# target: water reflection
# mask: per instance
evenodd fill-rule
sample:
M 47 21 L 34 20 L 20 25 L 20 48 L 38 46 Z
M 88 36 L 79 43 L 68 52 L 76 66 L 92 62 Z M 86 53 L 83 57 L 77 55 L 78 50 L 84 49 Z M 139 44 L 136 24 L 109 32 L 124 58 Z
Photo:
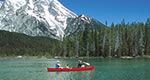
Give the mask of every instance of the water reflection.
M 94 80 L 94 70 L 90 71 L 86 71 L 74 72 L 48 72 L 48 80 Z

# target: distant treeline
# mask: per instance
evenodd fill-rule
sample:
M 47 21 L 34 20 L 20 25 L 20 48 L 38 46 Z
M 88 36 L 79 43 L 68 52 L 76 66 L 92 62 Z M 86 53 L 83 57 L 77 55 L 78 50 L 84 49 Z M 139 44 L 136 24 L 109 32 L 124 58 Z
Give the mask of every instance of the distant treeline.
M 120 24 L 115 25 L 112 23 L 111 27 L 103 27 L 101 26 L 96 28 L 92 26 L 85 25 L 85 29 L 83 32 L 77 33 L 72 36 L 64 37 L 63 41 L 60 41 L 48 38 L 42 37 L 32 37 L 21 34 L 16 33 L 12 33 L 4 31 L 0 31 L 0 55 L 3 56 L 29 55 L 30 56 L 43 56 L 52 57 L 56 56 L 67 57 L 94 57 L 112 57 L 131 56 L 137 56 L 150 55 L 150 19 L 147 19 L 146 23 L 137 23 L 125 24 L 125 23 L 124 19 Z M 107 21 L 106 24 L 107 26 Z

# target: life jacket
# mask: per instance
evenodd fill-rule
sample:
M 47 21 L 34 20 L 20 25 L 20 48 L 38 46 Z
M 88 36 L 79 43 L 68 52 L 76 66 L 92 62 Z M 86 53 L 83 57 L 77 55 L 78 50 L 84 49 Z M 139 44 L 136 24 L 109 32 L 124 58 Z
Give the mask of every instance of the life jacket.
M 59 68 L 60 67 L 58 63 L 56 63 L 56 68 Z

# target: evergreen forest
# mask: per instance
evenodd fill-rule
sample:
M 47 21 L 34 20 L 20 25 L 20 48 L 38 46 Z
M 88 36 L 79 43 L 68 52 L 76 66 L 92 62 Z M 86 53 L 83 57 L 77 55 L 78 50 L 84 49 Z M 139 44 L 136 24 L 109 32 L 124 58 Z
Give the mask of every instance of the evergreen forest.
M 119 24 L 115 25 L 112 23 L 110 27 L 106 27 L 102 26 L 97 27 L 93 26 L 85 25 L 85 30 L 75 34 L 71 36 L 68 36 L 64 37 L 62 41 L 57 40 L 46 37 L 33 37 L 22 34 L 11 32 L 4 31 L 0 31 L 0 56 L 16 56 L 20 55 L 25 56 L 40 56 L 53 57 L 57 56 L 64 57 L 115 57 L 130 56 L 134 57 L 139 56 L 150 55 L 150 19 L 146 19 L 148 20 L 144 23 L 137 23 L 135 22 L 126 24 L 124 20 Z M 107 21 L 105 25 L 107 26 Z

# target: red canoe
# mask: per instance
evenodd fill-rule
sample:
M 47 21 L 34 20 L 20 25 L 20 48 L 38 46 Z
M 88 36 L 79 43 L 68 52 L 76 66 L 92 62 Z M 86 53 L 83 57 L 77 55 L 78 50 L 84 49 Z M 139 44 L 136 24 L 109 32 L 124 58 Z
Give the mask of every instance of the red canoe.
M 94 66 L 90 66 L 92 67 L 87 67 L 75 68 L 61 68 L 63 69 L 59 68 L 60 69 L 52 68 L 47 68 L 48 73 L 49 72 L 53 72 L 60 71 L 58 72 L 65 71 L 79 71 L 92 70 L 94 69 Z

